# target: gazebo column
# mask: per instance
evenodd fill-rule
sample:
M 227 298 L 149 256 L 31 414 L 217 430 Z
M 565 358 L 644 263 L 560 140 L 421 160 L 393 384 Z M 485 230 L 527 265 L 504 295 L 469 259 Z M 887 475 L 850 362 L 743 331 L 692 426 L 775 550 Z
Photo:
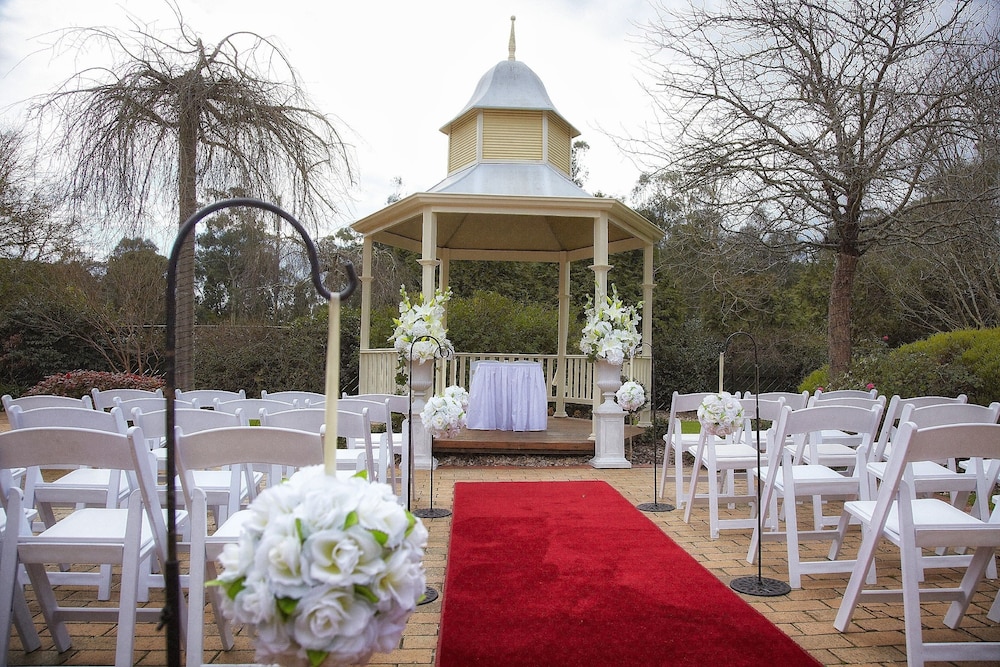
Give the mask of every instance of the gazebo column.
M 567 253 L 563 252 L 559 267 L 558 306 L 558 338 L 556 384 L 556 399 L 554 416 L 564 418 L 568 416 L 565 407 L 566 402 L 565 397 L 566 380 L 568 371 L 567 364 L 569 322 L 571 289 L 571 262 L 566 259 Z
M 438 371 L 438 376 L 436 379 L 436 391 L 442 392 L 449 383 L 461 384 L 458 380 L 453 368 L 456 363 L 455 358 L 439 362 Z M 447 292 L 449 288 L 450 258 L 450 251 L 445 248 L 438 249 L 439 258 L 438 285 L 442 292 Z M 446 307 L 443 319 L 443 325 L 447 330 L 448 324 L 448 316 Z
M 601 392 L 597 384 L 597 374 L 595 368 L 594 379 L 594 412 L 595 456 L 590 462 L 594 468 L 630 468 L 631 464 L 624 456 L 624 423 L 625 413 L 616 403 L 602 402 Z M 609 221 L 607 213 L 602 212 L 594 221 L 594 262 L 591 267 L 595 275 L 595 300 L 603 299 L 608 292 L 608 273 L 612 267 L 609 263 Z
M 436 270 L 440 263 L 437 257 L 437 218 L 431 209 L 425 207 L 423 211 L 422 228 L 422 256 L 418 261 L 422 268 L 422 292 L 425 303 L 434 297 L 436 285 Z M 435 385 L 436 378 L 428 391 L 420 395 L 414 393 L 412 403 L 412 411 L 409 416 L 413 440 L 412 445 L 414 467 L 418 469 L 429 469 L 437 465 L 432 456 L 432 438 L 424 427 L 419 415 L 426 403 L 428 395 Z
M 652 328 L 654 307 L 653 296 L 655 285 L 653 280 L 654 248 L 653 244 L 645 244 L 644 249 L 644 262 L 643 285 L 642 340 L 643 344 L 639 354 L 643 361 L 641 376 L 648 398 L 652 392 L 652 384 L 655 379 L 652 376 L 652 359 L 653 355 L 652 336 Z M 650 403 L 650 407 L 642 411 L 640 415 L 639 426 L 646 427 L 651 425 L 655 407 Z
M 360 278 L 361 295 L 360 341 L 359 370 L 359 393 L 369 393 L 371 387 L 376 386 L 377 380 L 369 377 L 370 370 L 366 351 L 370 350 L 371 306 L 371 294 L 373 281 L 372 266 L 373 240 L 368 235 L 363 238 L 362 255 L 362 268 Z

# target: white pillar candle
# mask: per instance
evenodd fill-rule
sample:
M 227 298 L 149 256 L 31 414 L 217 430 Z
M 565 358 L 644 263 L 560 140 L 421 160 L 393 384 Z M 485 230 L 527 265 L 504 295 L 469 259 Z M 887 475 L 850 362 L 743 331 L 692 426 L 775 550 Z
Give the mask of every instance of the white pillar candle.
M 722 393 L 724 390 L 724 357 L 725 353 L 720 351 L 719 360 L 719 393 Z
M 339 392 L 340 322 L 340 293 L 333 293 L 329 302 L 329 317 L 325 393 L 326 399 L 324 457 L 325 471 L 327 475 L 335 475 L 337 467 L 337 435 L 338 431 L 337 408 Z

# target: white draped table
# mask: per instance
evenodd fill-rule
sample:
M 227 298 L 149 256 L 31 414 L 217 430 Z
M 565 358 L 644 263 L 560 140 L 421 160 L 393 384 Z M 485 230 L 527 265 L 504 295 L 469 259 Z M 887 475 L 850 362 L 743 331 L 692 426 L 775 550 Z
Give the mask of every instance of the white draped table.
M 547 430 L 547 404 L 548 398 L 541 364 L 532 362 L 504 362 L 482 361 L 476 365 L 471 381 L 469 403 L 467 414 L 467 428 L 482 430 L 533 431 Z

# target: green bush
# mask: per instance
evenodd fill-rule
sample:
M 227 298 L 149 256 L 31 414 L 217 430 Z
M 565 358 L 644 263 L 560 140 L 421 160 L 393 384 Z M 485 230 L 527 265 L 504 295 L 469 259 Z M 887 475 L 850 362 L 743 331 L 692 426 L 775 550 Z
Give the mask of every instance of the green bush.
M 821 386 L 828 390 L 847 388 L 864 388 L 871 382 L 882 394 L 903 396 L 967 394 L 969 401 L 985 405 L 1000 399 L 1000 329 L 966 330 L 936 334 L 926 339 L 884 352 L 865 350 L 855 356 L 850 372 L 839 378 L 830 378 L 828 365 L 814 371 L 800 384 L 799 389 L 812 391 Z

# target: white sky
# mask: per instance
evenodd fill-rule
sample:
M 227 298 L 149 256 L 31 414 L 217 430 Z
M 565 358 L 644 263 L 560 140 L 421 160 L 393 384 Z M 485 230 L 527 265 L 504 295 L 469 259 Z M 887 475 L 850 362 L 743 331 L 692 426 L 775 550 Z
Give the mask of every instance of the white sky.
M 652 120 L 649 101 L 638 82 L 641 46 L 638 26 L 655 16 L 648 0 L 509 0 L 505 3 L 470 0 L 276 0 L 177 0 L 187 23 L 209 44 L 234 31 L 245 30 L 275 38 L 296 68 L 316 109 L 339 118 L 355 144 L 360 183 L 343 218 L 331 226 L 342 226 L 384 207 L 395 176 L 403 179 L 404 195 L 425 190 L 445 177 L 448 138 L 437 129 L 453 118 L 470 98 L 481 75 L 506 58 L 511 15 L 516 15 L 516 56 L 540 77 L 558 111 L 578 129 L 591 147 L 583 163 L 590 172 L 584 189 L 626 197 L 642 171 L 603 133 L 636 133 L 641 125 Z M 127 13 L 171 29 L 176 25 L 164 0 L 0 0 L 0 125 L 15 123 L 21 100 L 48 92 L 71 75 L 78 66 L 69 55 L 53 59 L 44 33 L 68 27 L 112 26 L 128 28 Z

